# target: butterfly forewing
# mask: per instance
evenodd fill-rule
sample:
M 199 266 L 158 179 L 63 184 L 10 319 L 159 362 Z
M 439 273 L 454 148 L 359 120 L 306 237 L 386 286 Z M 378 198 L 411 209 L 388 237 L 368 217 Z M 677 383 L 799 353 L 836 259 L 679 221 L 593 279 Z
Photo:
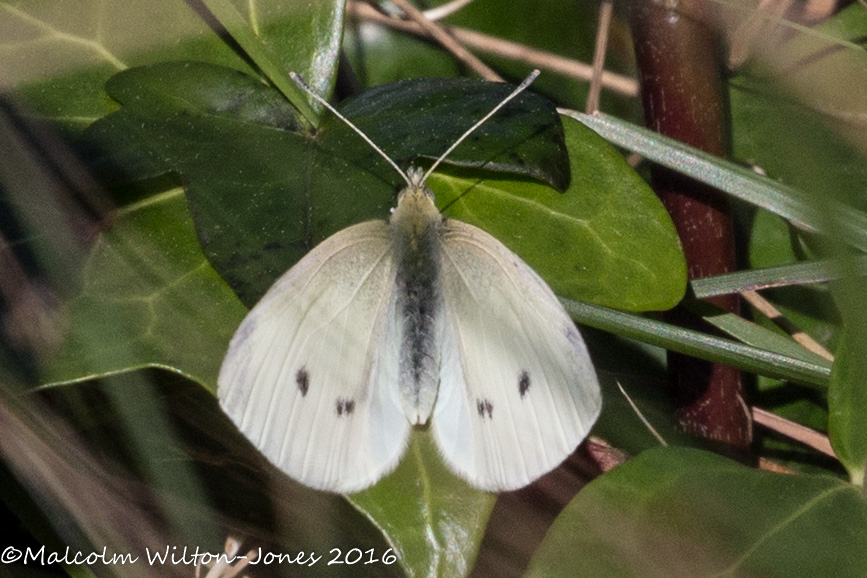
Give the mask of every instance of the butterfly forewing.
M 442 340 L 442 357 L 439 392 L 432 420 L 433 434 L 446 462 L 459 474 L 480 488 L 499 491 L 522 487 L 560 464 L 586 436 L 601 408 L 599 385 L 582 338 L 551 290 L 532 269 L 493 237 L 473 226 L 449 219 L 443 228 L 441 277 L 445 319 Z
M 352 492 L 373 484 L 396 465 L 407 443 L 410 425 L 404 414 L 397 385 L 399 343 L 394 306 L 395 269 L 391 233 L 385 222 L 369 222 L 344 229 L 319 245 L 281 277 L 245 319 L 233 339 L 218 377 L 221 407 L 271 462 L 299 481 L 315 488 L 341 492 Z

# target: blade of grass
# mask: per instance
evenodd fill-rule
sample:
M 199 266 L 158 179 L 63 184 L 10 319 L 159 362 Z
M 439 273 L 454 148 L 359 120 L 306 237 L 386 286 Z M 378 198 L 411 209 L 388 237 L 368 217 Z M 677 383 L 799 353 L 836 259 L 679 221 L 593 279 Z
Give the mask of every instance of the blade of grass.
M 806 349 L 833 363 L 835 358 L 831 352 L 789 319 L 769 301 L 755 291 L 744 291 L 740 295 L 757 313 L 767 318 L 799 344 Z
M 790 338 L 753 323 L 739 316 L 725 311 L 706 302 L 694 301 L 686 301 L 684 306 L 710 324 L 743 343 L 761 349 L 796 359 L 818 366 L 826 367 L 830 372 L 831 362 L 805 348 Z
M 822 260 L 796 263 L 706 277 L 692 280 L 690 286 L 695 297 L 701 299 L 721 295 L 778 287 L 826 282 L 841 278 L 840 264 L 832 260 Z M 859 275 L 867 276 L 867 256 L 860 256 L 852 259 L 852 265 Z
M 568 313 L 578 322 L 619 335 L 710 361 L 722 363 L 747 371 L 774 378 L 794 381 L 805 385 L 827 387 L 831 370 L 824 364 L 811 363 L 791 357 L 695 331 L 685 329 L 637 315 L 591 304 L 561 299 Z

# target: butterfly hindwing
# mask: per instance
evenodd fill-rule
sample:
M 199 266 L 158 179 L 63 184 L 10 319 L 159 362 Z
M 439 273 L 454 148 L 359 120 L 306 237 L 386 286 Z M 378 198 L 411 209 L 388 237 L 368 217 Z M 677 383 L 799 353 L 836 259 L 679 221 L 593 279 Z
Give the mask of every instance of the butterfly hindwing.
M 227 414 L 268 459 L 292 477 L 312 487 L 339 492 L 353 492 L 373 484 L 396 465 L 407 443 L 410 426 L 402 409 L 397 381 L 399 343 L 394 306 L 395 268 L 390 230 L 385 222 L 370 221 L 344 229 L 321 243 L 277 281 L 246 317 L 232 341 L 218 378 L 220 403 Z
M 586 436 L 601 408 L 600 388 L 583 339 L 551 290 L 530 267 L 493 237 L 473 226 L 449 219 L 443 224 L 441 281 L 445 318 L 443 327 L 440 384 L 432 421 L 433 434 L 447 464 L 476 487 L 496 491 L 509 490 L 524 486 L 560 464 Z

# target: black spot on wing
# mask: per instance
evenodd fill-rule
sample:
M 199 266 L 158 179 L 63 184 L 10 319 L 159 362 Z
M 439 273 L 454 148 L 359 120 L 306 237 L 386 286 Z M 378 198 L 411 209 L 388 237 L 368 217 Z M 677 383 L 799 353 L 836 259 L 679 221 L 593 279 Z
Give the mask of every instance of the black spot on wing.
M 573 348 L 578 350 L 582 350 L 587 349 L 580 334 L 574 324 L 570 323 L 565 327 L 565 335 L 570 344 Z
M 350 415 L 354 410 L 355 406 L 355 402 L 353 399 L 339 398 L 336 401 L 336 411 L 338 416 Z
M 492 415 L 493 405 L 490 400 L 486 399 L 477 399 L 477 409 L 479 416 L 483 419 L 491 419 Z
M 522 371 L 519 377 L 518 383 L 518 387 L 519 393 L 521 398 L 523 398 L 529 389 L 531 384 L 529 375 L 526 371 Z
M 309 389 L 309 375 L 305 367 L 298 370 L 295 377 L 297 386 L 303 398 L 306 395 Z

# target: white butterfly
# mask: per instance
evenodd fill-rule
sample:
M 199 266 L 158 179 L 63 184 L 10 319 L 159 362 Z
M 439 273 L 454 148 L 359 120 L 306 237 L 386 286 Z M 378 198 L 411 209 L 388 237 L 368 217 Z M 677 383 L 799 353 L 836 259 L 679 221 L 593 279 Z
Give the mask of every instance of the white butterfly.
M 429 173 L 468 135 L 534 80 L 535 73 L 460 139 L 424 174 L 412 167 L 406 175 L 380 150 L 371 143 L 404 177 L 407 183 L 388 222 L 372 221 L 348 227 L 325 240 L 285 273 L 250 312 L 234 336 L 218 377 L 221 407 L 270 461 L 293 478 L 316 489 L 353 493 L 373 485 L 396 466 L 408 444 L 411 428 L 428 424 L 446 465 L 475 487 L 496 492 L 523 487 L 561 463 L 585 437 L 601 410 L 599 384 L 582 338 L 550 288 L 533 270 L 495 238 L 474 226 L 443 217 L 435 206 L 433 193 L 423 185 Z M 297 82 L 325 106 L 329 106 L 294 76 Z

